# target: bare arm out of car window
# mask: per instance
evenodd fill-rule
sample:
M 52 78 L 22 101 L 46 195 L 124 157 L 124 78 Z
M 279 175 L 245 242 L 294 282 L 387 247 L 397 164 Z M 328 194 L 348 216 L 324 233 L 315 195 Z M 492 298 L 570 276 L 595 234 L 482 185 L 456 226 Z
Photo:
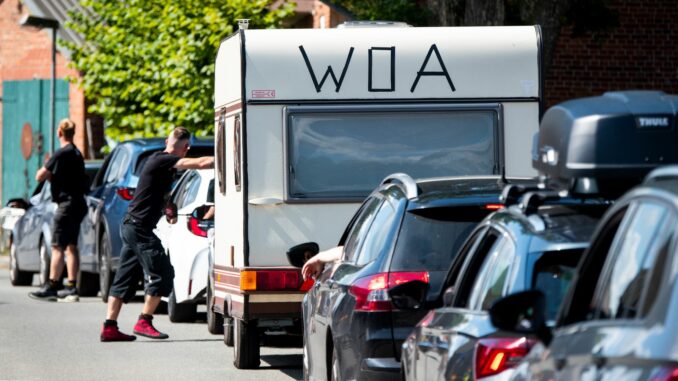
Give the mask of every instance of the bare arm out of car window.
M 305 263 L 302 269 L 302 273 L 304 280 L 311 278 L 316 279 L 323 270 L 326 263 L 340 260 L 343 252 L 343 246 L 337 246 L 337 247 L 321 252 L 314 256 Z

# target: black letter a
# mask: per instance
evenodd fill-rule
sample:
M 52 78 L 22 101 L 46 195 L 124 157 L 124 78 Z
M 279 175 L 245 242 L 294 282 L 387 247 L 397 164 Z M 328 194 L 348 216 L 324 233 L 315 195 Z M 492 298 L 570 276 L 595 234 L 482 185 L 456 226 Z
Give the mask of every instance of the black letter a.
M 339 92 L 341 86 L 344 78 L 352 56 L 354 49 L 352 46 L 350 49 L 345 64 L 340 77 L 338 81 L 335 75 L 331 66 L 328 66 L 327 70 L 319 84 L 317 78 L 315 75 L 310 62 L 306 53 L 303 46 L 299 46 L 299 48 L 303 57 L 310 74 L 312 80 L 317 92 L 321 92 L 322 87 L 324 83 L 328 76 L 331 76 L 333 81 L 336 86 L 336 92 Z
M 449 85 L 452 91 L 456 91 L 455 86 L 454 86 L 446 68 L 436 45 L 434 43 L 429 50 L 425 59 L 423 63 L 411 88 L 411 92 L 414 92 L 415 89 L 421 76 L 445 76 Z M 424 71 L 426 67 L 431 56 L 431 52 L 435 53 L 441 67 L 442 71 Z

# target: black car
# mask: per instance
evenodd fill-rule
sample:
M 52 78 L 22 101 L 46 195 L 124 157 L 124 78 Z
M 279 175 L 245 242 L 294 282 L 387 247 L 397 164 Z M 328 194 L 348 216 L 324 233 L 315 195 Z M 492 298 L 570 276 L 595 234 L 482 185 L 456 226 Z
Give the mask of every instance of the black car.
M 675 380 L 678 375 L 677 325 L 678 317 L 678 165 L 653 170 L 642 183 L 616 201 L 601 220 L 579 264 L 570 289 L 563 301 L 553 329 L 546 324 L 545 297 L 539 290 L 525 291 L 497 301 L 490 311 L 493 324 L 505 331 L 537 337 L 540 341 L 516 370 L 514 379 L 559 380 Z M 660 164 L 678 164 L 678 97 L 658 92 L 624 92 L 566 102 L 544 115 L 538 138 L 539 153 L 533 157 L 541 172 L 552 177 L 595 179 L 596 189 L 621 190 L 620 183 L 632 183 Z
M 500 207 L 499 199 L 504 183 L 500 177 L 469 177 L 413 181 L 409 176 L 400 174 L 388 177 L 364 202 L 346 229 L 339 243 L 343 248 L 343 255 L 340 261 L 324 271 L 304 299 L 303 305 L 304 333 L 304 378 L 341 380 L 358 379 L 400 379 L 400 345 L 416 324 L 440 295 L 449 268 L 460 246 L 478 223 L 492 211 Z M 427 302 L 421 305 L 408 305 L 411 293 L 427 293 L 424 298 Z
M 491 324 L 488 311 L 496 300 L 507 294 L 535 288 L 547 295 L 545 308 L 547 320 L 553 320 L 571 281 L 580 258 L 596 225 L 609 203 L 600 199 L 574 199 L 560 197 L 553 192 L 510 185 L 504 191 L 503 198 L 507 207 L 490 215 L 478 225 L 457 256 L 445 285 L 444 307 L 433 310 L 420 322 L 403 345 L 402 363 L 405 380 L 483 379 L 506 371 L 529 352 L 533 340 L 522 335 L 509 336 L 501 332 Z M 514 199 L 522 196 L 522 204 L 512 205 Z

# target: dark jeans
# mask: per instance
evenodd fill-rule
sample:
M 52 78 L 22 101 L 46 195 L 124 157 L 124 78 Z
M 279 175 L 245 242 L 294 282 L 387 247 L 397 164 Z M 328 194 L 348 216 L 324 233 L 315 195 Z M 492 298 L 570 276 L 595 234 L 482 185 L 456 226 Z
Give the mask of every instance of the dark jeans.
M 77 245 L 81 222 L 87 211 L 87 207 L 83 197 L 79 199 L 69 200 L 59 202 L 57 210 L 55 211 L 52 231 L 51 246 L 59 248 L 63 250 L 69 245 Z
M 138 223 L 131 216 L 125 216 L 120 230 L 123 244 L 121 251 L 120 264 L 110 290 L 109 295 L 120 298 L 126 303 L 133 298 L 136 291 L 136 286 L 143 276 L 146 295 L 157 296 L 169 296 L 173 288 L 174 270 L 169 259 L 164 250 L 159 239 L 153 232 L 153 228 L 144 226 Z

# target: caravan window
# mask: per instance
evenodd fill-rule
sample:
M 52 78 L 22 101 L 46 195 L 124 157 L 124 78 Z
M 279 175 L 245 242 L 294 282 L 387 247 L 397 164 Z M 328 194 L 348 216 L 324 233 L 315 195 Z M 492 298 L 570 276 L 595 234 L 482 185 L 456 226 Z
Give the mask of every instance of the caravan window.
M 402 105 L 393 107 L 380 106 L 291 107 L 287 107 L 286 128 L 286 170 L 287 201 L 295 202 L 327 200 L 363 199 L 388 175 L 397 172 L 404 172 L 415 178 L 470 175 L 486 175 L 497 174 L 500 168 L 499 139 L 499 105 L 466 105 L 462 107 L 429 105 Z

